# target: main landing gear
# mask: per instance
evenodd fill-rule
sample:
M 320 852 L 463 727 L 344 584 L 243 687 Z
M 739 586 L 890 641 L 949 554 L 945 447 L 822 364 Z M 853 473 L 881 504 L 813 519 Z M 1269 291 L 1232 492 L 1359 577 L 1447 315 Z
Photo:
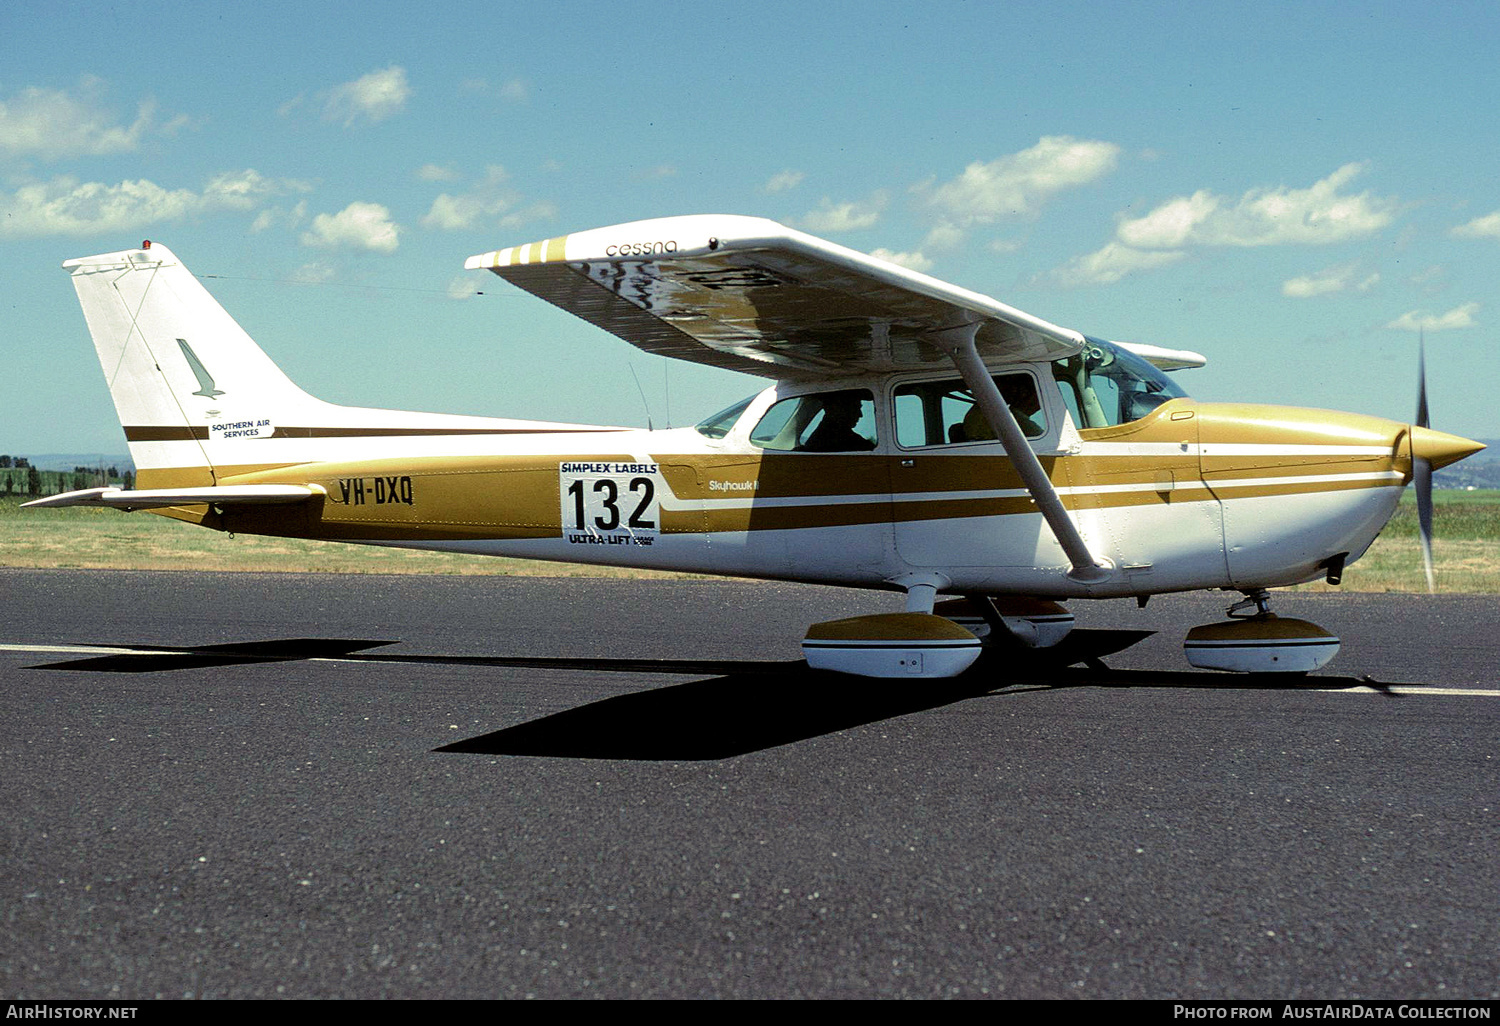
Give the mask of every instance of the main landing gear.
M 1245 592 L 1246 598 L 1230 606 L 1226 613 L 1230 620 L 1192 628 L 1183 644 L 1188 663 L 1197 668 L 1261 674 L 1302 674 L 1321 668 L 1339 651 L 1340 640 L 1317 625 L 1305 620 L 1280 617 L 1269 611 L 1269 595 L 1263 588 Z
M 906 612 L 853 617 L 812 625 L 801 646 L 810 667 L 878 678 L 938 678 L 958 676 L 979 658 L 985 643 L 1011 643 L 1027 649 L 1048 648 L 1060 642 L 1073 627 L 1074 616 L 1058 603 L 1033 598 L 973 596 L 936 602 L 936 592 L 948 582 L 933 575 L 916 575 L 896 582 L 907 589 Z

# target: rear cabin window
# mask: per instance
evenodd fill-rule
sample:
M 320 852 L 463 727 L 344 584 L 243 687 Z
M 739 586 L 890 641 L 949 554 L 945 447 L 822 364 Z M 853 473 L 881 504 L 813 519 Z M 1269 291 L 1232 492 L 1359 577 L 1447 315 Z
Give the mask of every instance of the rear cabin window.
M 911 448 L 994 440 L 995 436 L 974 398 L 960 378 L 939 381 L 911 382 L 898 386 L 894 394 L 897 443 L 902 447 Z M 998 375 L 994 381 L 1026 437 L 1037 438 L 1046 434 L 1047 426 L 1034 379 L 1029 373 Z

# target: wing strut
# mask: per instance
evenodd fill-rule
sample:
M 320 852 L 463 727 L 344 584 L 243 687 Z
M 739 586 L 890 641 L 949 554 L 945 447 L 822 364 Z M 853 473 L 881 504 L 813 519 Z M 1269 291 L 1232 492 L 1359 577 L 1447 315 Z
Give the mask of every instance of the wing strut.
M 1095 558 L 1067 513 L 1052 484 L 977 351 L 975 337 L 980 324 L 972 322 L 946 330 L 932 339 L 948 353 L 990 426 L 1001 443 L 1035 503 L 1073 566 L 1067 576 L 1080 583 L 1089 584 L 1102 582 L 1110 576 L 1113 568 L 1109 563 Z

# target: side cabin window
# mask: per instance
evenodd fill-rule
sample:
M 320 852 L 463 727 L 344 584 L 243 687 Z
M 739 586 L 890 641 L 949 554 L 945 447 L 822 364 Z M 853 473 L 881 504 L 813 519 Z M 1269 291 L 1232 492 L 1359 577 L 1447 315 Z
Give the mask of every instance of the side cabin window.
M 877 444 L 873 393 L 864 389 L 848 389 L 837 391 L 795 396 L 778 401 L 767 410 L 750 434 L 750 442 L 761 449 L 794 452 L 836 452 L 871 451 Z
M 993 440 L 995 436 L 977 403 L 960 378 L 936 381 L 910 382 L 897 386 L 894 397 L 897 443 L 903 447 L 910 448 Z M 1047 433 L 1047 423 L 1034 378 L 1025 372 L 995 376 L 995 383 L 1026 437 L 1039 438 Z
M 1185 397 L 1186 393 L 1155 366 L 1135 354 L 1104 341 L 1090 338 L 1082 352 L 1051 364 L 1057 386 L 1076 424 L 1081 428 L 1104 428 L 1139 420 L 1170 399 Z

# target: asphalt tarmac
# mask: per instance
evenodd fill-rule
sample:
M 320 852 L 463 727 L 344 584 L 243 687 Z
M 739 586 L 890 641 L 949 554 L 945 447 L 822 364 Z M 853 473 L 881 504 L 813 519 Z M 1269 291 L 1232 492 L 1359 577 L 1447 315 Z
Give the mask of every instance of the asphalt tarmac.
M 1133 602 L 1075 603 L 1079 665 L 1067 668 L 989 657 L 958 681 L 885 683 L 811 672 L 799 660 L 799 637 L 813 621 L 898 608 L 896 596 L 764 583 L 0 570 L 0 896 L 0 994 L 7 998 L 876 997 L 1467 999 L 1500 997 L 1500 675 L 1495 670 L 1500 597 L 1282 596 L 1274 609 L 1316 621 L 1344 638 L 1344 652 L 1325 670 L 1292 684 L 1189 670 L 1179 648 L 1187 627 L 1220 619 L 1227 600 L 1210 593 Z

